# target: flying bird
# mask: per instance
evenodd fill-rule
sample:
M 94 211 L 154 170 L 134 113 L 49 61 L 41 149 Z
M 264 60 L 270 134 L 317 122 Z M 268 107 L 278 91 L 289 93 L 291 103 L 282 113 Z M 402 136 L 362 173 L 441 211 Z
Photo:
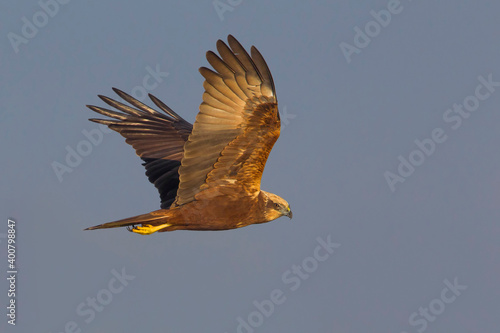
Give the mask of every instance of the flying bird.
M 269 68 L 259 51 L 252 45 L 250 55 L 234 37 L 229 34 L 228 45 L 221 40 L 217 42 L 218 55 L 211 51 L 207 51 L 206 58 L 214 70 L 202 67 L 198 70 L 205 79 L 203 99 L 193 125 L 186 121 L 156 97 L 149 94 L 150 99 L 163 113 L 146 105 L 118 89 L 112 88 L 128 105 L 104 96 L 98 95 L 104 102 L 119 111 L 88 105 L 91 110 L 113 119 L 89 119 L 94 122 L 106 125 L 123 136 L 143 161 L 149 181 L 158 189 L 161 201 L 161 209 L 141 215 L 91 227 L 84 230 L 124 227 L 135 233 L 147 235 L 152 233 L 179 230 L 228 230 L 271 221 L 283 216 L 293 217 L 287 201 L 277 195 L 261 190 L 260 186 L 262 174 L 270 152 L 280 133 L 280 121 L 275 88 Z

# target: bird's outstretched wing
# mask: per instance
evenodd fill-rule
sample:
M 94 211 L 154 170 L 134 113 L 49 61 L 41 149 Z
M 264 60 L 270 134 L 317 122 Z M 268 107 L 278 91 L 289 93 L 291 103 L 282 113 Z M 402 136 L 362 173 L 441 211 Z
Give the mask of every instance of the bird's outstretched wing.
M 239 189 L 246 195 L 253 195 L 260 190 L 260 180 L 269 154 L 280 133 L 280 122 L 274 85 L 270 71 L 262 56 L 256 48 L 251 47 L 251 57 L 235 38 L 228 35 L 229 48 L 221 39 L 216 43 L 220 57 L 213 52 L 207 52 L 207 59 L 215 71 L 202 67 L 199 72 L 205 77 L 203 100 L 191 133 L 184 147 L 184 153 L 179 170 L 180 180 L 178 191 L 173 206 L 182 205 L 195 200 L 195 196 L 206 189 L 213 187 L 222 188 L 226 186 Z
M 160 113 L 118 89 L 112 88 L 116 93 L 133 107 L 124 104 L 104 96 L 99 96 L 103 101 L 121 112 L 114 111 L 104 108 L 90 105 L 86 106 L 96 112 L 114 119 L 115 120 L 91 119 L 91 121 L 107 125 L 111 129 L 121 134 L 136 151 L 137 155 L 143 159 L 146 170 L 146 175 L 159 191 L 161 200 L 161 208 L 169 208 L 175 199 L 179 182 L 179 175 L 178 171 L 184 154 L 184 145 L 192 130 L 192 125 L 186 121 L 153 95 L 149 95 L 151 99 L 164 113 Z

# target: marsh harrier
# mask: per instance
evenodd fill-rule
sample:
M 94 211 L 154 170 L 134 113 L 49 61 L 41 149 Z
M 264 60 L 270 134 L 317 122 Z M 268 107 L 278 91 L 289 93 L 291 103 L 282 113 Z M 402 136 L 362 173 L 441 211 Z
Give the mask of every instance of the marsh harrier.
M 233 36 L 228 35 L 228 45 L 219 39 L 217 43 L 218 55 L 210 50 L 205 56 L 215 71 L 204 67 L 199 68 L 201 75 L 205 78 L 203 100 L 199 108 L 199 112 L 193 125 L 186 121 L 153 95 L 149 95 L 152 101 L 163 113 L 151 108 L 118 89 L 112 88 L 130 106 L 104 96 L 99 96 L 103 101 L 121 112 L 95 106 L 88 106 L 91 110 L 114 119 L 89 119 L 94 122 L 107 125 L 111 129 L 121 134 L 144 162 L 147 176 L 159 191 L 161 200 L 161 209 L 150 213 L 91 227 L 85 230 L 121 227 L 140 234 L 178 230 L 227 230 L 271 221 L 283 216 L 293 217 L 289 204 L 279 196 L 260 190 L 261 177 L 269 154 L 280 133 L 280 120 L 274 83 L 268 67 L 259 51 L 252 46 L 250 56 Z

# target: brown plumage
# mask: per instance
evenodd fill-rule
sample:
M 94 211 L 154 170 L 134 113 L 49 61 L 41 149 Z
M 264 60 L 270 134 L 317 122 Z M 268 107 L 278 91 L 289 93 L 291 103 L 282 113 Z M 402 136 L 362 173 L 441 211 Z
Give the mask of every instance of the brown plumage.
M 154 104 L 165 113 L 160 113 L 114 87 L 116 93 L 133 107 L 124 104 L 104 96 L 99 96 L 103 101 L 121 112 L 114 111 L 95 106 L 87 106 L 94 111 L 114 120 L 94 119 L 89 120 L 106 125 L 121 134 L 143 160 L 147 176 L 159 191 L 161 200 L 161 209 L 150 213 L 91 227 L 85 230 L 121 227 L 126 226 L 128 230 L 142 234 L 178 230 L 222 230 L 238 228 L 252 224 L 268 222 L 282 216 L 292 217 L 289 204 L 279 196 L 260 190 L 260 184 L 263 170 L 270 152 L 280 133 L 280 121 L 274 84 L 269 68 L 258 50 L 252 46 L 250 56 L 233 36 L 228 35 L 229 47 L 221 39 L 216 43 L 220 57 L 211 51 L 207 52 L 207 59 L 215 71 L 202 67 L 199 71 L 205 79 L 203 101 L 193 126 L 186 121 L 153 95 L 149 95 Z

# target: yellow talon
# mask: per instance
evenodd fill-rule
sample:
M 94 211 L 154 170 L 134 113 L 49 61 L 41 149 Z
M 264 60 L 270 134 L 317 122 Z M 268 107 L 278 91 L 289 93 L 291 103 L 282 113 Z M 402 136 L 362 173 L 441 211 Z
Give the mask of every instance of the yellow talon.
M 135 232 L 133 233 L 138 233 L 144 235 L 148 235 L 153 233 L 159 230 L 169 226 L 172 225 L 167 223 L 168 224 L 163 224 L 156 226 L 155 226 L 148 224 L 143 224 L 140 226 L 134 227 L 131 231 Z

